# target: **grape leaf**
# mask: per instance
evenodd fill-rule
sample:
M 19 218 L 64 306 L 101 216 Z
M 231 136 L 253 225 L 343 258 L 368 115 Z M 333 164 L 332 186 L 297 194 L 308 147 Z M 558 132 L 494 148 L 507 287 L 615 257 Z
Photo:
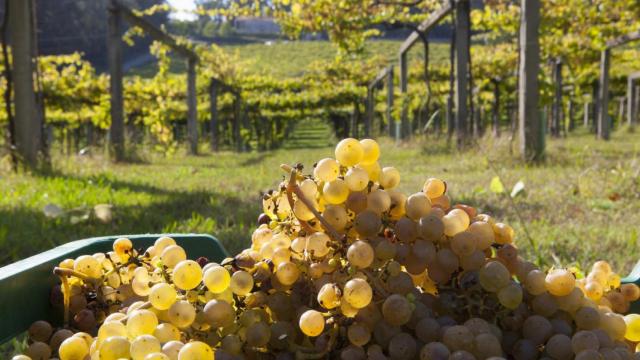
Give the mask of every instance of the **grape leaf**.
M 489 189 L 491 191 L 495 193 L 504 193 L 505 189 L 503 184 L 499 176 L 496 176 L 492 178 Z

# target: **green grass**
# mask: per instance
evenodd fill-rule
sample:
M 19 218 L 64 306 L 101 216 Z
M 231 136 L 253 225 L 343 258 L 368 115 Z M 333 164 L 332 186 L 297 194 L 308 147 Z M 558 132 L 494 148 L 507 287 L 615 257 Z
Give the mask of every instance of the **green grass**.
M 308 70 L 309 65 L 315 61 L 329 61 L 335 58 L 337 54 L 337 48 L 328 41 L 272 41 L 269 46 L 265 42 L 239 45 L 224 45 L 223 48 L 231 54 L 237 54 L 240 60 L 247 63 L 247 67 L 251 73 L 264 74 L 268 73 L 278 78 L 299 76 Z M 398 50 L 402 41 L 386 40 L 371 40 L 367 42 L 366 49 L 361 57 L 381 56 L 390 63 L 398 62 Z M 448 61 L 448 55 L 449 45 L 444 43 L 431 43 L 430 48 L 430 62 L 439 63 Z M 156 64 L 152 63 L 132 69 L 128 73 L 149 77 L 154 75 L 157 70 Z M 421 61 L 423 54 L 422 44 L 416 44 L 409 54 L 410 61 Z M 185 62 L 177 57 L 173 56 L 171 71 L 177 73 L 185 73 Z
M 153 232 L 202 232 L 215 234 L 232 253 L 247 246 L 260 208 L 260 193 L 276 186 L 283 177 L 279 164 L 301 162 L 309 167 L 318 159 L 332 155 L 332 147 L 336 140 L 329 135 L 325 126 L 303 127 L 283 149 L 271 152 L 239 154 L 228 152 L 191 157 L 179 155 L 169 158 L 154 154 L 141 155 L 146 161 L 130 164 L 109 164 L 100 155 L 90 158 L 54 156 L 54 174 L 5 174 L 0 179 L 0 263 L 4 264 L 36 253 L 71 240 L 92 236 Z M 449 148 L 443 140 L 419 139 L 398 146 L 389 139 L 380 139 L 383 151 L 381 164 L 396 166 L 402 173 L 401 190 L 408 192 L 418 191 L 426 177 L 440 177 L 447 181 L 453 201 L 470 204 L 514 226 L 517 232 L 517 242 L 529 259 L 534 255 L 516 215 L 520 213 L 531 235 L 550 266 L 555 263 L 586 265 L 599 258 L 610 259 L 621 272 L 627 272 L 639 257 L 640 205 L 640 135 L 617 132 L 609 143 L 597 141 L 589 134 L 573 134 L 567 139 L 549 140 L 547 162 L 540 166 L 524 166 L 510 149 L 512 145 L 505 135 L 497 141 L 481 140 L 482 148 L 459 153 Z M 50 203 L 78 213 L 101 203 L 113 204 L 115 217 L 112 223 L 103 224 L 91 217 L 74 224 L 68 216 L 50 220 L 43 215 L 43 207 Z M 490 181 L 498 174 L 508 189 L 521 179 L 525 183 L 526 194 L 516 197 L 514 209 L 504 196 L 489 191 Z

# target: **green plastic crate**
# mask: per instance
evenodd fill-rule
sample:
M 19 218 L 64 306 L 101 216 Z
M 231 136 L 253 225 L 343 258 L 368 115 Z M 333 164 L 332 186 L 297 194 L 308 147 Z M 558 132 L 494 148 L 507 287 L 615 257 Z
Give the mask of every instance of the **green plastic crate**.
M 128 237 L 133 243 L 135 248 L 145 248 L 153 244 L 159 236 L 170 236 L 181 246 L 185 249 L 188 258 L 193 259 L 203 256 L 212 261 L 218 262 L 229 256 L 227 252 L 217 239 L 210 235 L 198 234 L 147 234 L 145 235 L 127 235 L 100 237 L 70 242 L 45 252 L 0 268 L 0 345 L 26 330 L 33 321 L 40 320 L 47 320 L 56 324 L 61 323 L 62 313 L 59 309 L 55 309 L 49 304 L 50 292 L 53 285 L 58 283 L 59 279 L 52 272 L 53 268 L 62 260 L 68 258 L 74 258 L 80 255 L 111 251 L 113 240 L 122 237 Z

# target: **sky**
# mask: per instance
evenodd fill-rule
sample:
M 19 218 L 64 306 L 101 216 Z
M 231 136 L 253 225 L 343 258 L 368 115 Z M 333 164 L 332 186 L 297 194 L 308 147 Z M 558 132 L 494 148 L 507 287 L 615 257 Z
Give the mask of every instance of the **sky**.
M 176 11 L 171 13 L 169 17 L 180 20 L 193 20 L 197 17 L 188 11 L 194 11 L 196 7 L 194 0 L 168 0 L 168 2 Z

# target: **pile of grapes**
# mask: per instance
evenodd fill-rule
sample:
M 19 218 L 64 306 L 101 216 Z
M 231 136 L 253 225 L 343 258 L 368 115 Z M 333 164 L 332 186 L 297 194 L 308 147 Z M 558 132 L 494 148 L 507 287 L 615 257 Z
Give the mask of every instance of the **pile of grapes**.
M 398 169 L 379 166 L 379 145 L 373 140 L 344 139 L 335 148 L 335 158 L 323 158 L 308 172 L 302 165 L 282 166 L 287 175 L 277 189 L 264 194 L 263 208 L 249 248 L 219 264 L 204 259 L 188 260 L 184 250 L 169 237 L 161 237 L 148 249 L 138 249 L 125 237 L 114 242 L 113 251 L 64 260 L 54 271 L 62 281 L 51 299 L 61 301 L 67 322 L 60 330 L 41 320 L 29 328 L 30 346 L 13 360 L 58 358 L 62 360 L 101 359 L 163 360 L 290 359 L 410 359 L 433 360 L 502 359 L 611 360 L 640 359 L 640 353 L 634 355 L 640 336 L 640 314 L 625 315 L 630 303 L 640 298 L 640 289 L 632 284 L 621 285 L 620 278 L 605 261 L 596 262 L 585 278 L 561 267 L 545 271 L 519 256 L 512 228 L 465 204 L 452 205 L 443 180 L 428 178 L 420 191 L 408 196 L 396 190 L 401 178 Z

